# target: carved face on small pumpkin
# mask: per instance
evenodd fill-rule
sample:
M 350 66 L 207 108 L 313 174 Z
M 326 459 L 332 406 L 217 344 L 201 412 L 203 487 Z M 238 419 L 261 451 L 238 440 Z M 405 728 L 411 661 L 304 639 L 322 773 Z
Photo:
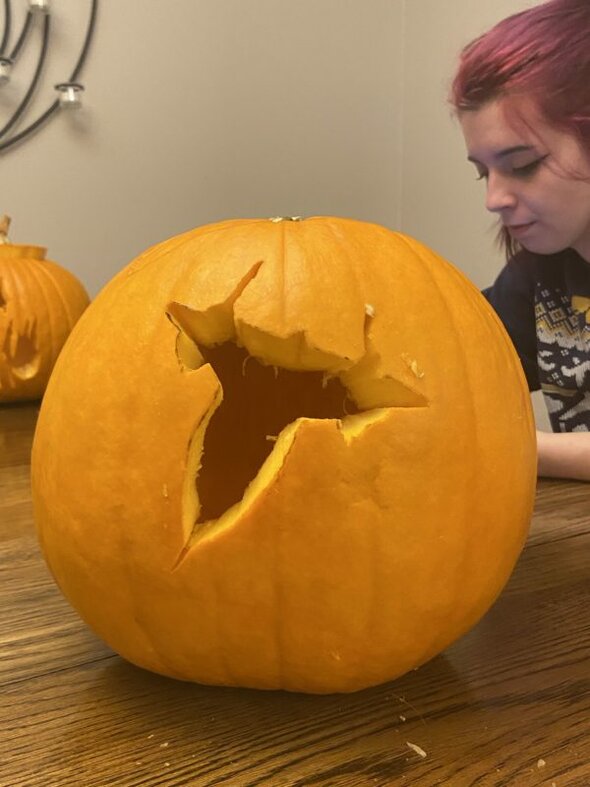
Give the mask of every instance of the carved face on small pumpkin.
M 88 297 L 83 287 L 71 273 L 45 258 L 46 248 L 8 243 L 0 226 L 0 402 L 41 399 L 56 359 L 74 324 L 88 304 Z
M 331 217 L 300 221 L 244 220 L 203 227 L 151 248 L 115 278 L 91 306 L 60 357 L 43 402 L 33 450 L 33 495 L 41 545 L 59 586 L 93 629 L 128 660 L 162 674 L 207 683 L 318 692 L 350 691 L 390 679 L 431 658 L 475 623 L 499 594 L 522 547 L 531 514 L 535 482 L 534 430 L 527 389 L 510 341 L 481 295 L 454 268 L 416 241 L 375 225 Z

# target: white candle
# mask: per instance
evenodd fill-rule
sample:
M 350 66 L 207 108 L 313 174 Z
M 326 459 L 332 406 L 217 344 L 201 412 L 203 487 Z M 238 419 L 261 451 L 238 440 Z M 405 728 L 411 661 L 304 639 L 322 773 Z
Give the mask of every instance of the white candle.
M 50 9 L 50 0 L 29 0 L 29 7 L 31 11 L 39 13 L 47 14 Z
M 12 68 L 12 61 L 8 58 L 0 57 L 0 85 L 7 83 L 10 79 L 11 72 Z
M 81 93 L 84 89 L 83 86 L 77 83 L 62 83 L 55 86 L 58 92 L 60 105 L 61 107 L 71 109 L 77 109 L 81 107 Z

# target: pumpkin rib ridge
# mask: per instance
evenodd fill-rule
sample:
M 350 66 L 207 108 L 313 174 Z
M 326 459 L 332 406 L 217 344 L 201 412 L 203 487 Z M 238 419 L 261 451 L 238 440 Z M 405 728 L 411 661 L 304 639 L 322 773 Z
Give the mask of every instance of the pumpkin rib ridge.
M 453 312 L 449 307 L 439 282 L 432 268 L 432 263 L 424 252 L 425 251 L 420 245 L 411 243 L 405 235 L 399 233 L 398 235 L 401 241 L 412 251 L 416 254 L 422 263 L 422 268 L 428 278 L 431 282 L 448 317 L 448 323 L 457 339 L 457 346 L 462 347 L 461 338 L 461 332 L 457 325 L 455 316 Z M 471 382 L 469 384 L 468 399 L 470 403 L 470 409 L 477 434 L 478 419 L 475 416 L 473 409 L 473 392 Z
M 504 327 L 495 311 L 484 297 L 473 298 L 472 306 L 482 317 L 482 323 L 491 339 L 493 334 L 497 340 L 498 333 L 504 338 L 503 347 L 503 361 L 508 360 L 512 374 L 521 380 L 520 395 L 522 406 L 522 420 L 528 420 L 531 439 L 535 441 L 535 426 L 534 417 L 529 396 L 527 395 L 528 387 L 522 366 L 512 343 Z M 446 263 L 451 273 L 459 283 L 465 286 L 465 282 L 472 286 L 475 292 L 480 295 L 479 291 L 460 270 Z M 529 501 L 528 518 L 532 517 L 534 505 L 534 494 Z M 536 455 L 535 453 L 533 480 L 533 489 L 536 482 Z M 526 532 L 522 538 L 521 549 L 526 541 Z M 493 318 L 492 322 L 497 330 L 493 330 L 489 317 Z
M 62 313 L 66 320 L 68 325 L 68 331 L 64 337 L 64 341 L 71 330 L 75 321 L 71 320 L 71 315 L 67 307 L 62 293 L 57 283 L 49 271 L 42 265 L 33 271 L 35 278 L 38 283 L 47 307 L 48 312 L 50 316 L 49 320 L 51 337 L 52 357 L 51 365 L 53 365 L 63 345 L 54 319 L 53 310 L 50 305 L 52 300 L 61 306 Z M 53 300 L 49 294 L 50 288 L 55 297 Z
M 220 666 L 225 676 L 221 682 L 227 685 L 234 686 L 239 684 L 236 675 L 230 667 L 230 660 L 226 654 L 226 650 L 223 645 L 225 638 L 223 631 L 223 627 L 224 617 L 221 611 L 224 606 L 218 601 L 221 597 L 220 586 L 220 577 L 214 576 L 213 586 L 215 598 L 215 620 L 214 629 L 216 640 L 210 649 L 216 653 L 216 666 Z
M 411 243 L 407 237 L 400 234 L 400 237 L 406 246 L 416 253 L 423 264 L 423 268 L 438 294 L 449 319 L 449 323 L 457 339 L 457 346 L 462 348 L 461 333 L 457 325 L 456 318 L 449 306 L 437 277 L 433 269 L 431 260 L 428 259 L 424 249 L 418 244 Z M 469 374 L 467 375 L 468 385 L 468 396 L 466 397 L 469 402 L 472 419 L 473 430 L 476 436 L 476 443 L 479 430 L 479 421 L 475 414 L 473 406 L 474 399 L 473 394 L 473 384 Z M 474 463 L 471 463 L 471 472 L 474 473 Z M 463 352 L 460 359 L 464 360 Z M 468 365 L 463 362 L 465 368 Z
M 74 311 L 74 303 L 69 300 L 66 296 L 65 288 L 61 287 L 60 276 L 63 282 L 68 281 L 72 288 L 78 290 L 78 295 L 82 296 L 87 308 L 89 301 L 88 295 L 83 285 L 70 272 L 51 260 L 43 260 L 43 264 L 39 267 L 43 272 L 43 274 L 50 283 L 53 289 L 57 294 L 62 304 L 68 320 L 69 327 L 68 336 L 71 331 L 83 312 L 76 314 Z
M 510 363 L 511 373 L 516 376 L 520 376 L 523 383 L 522 399 L 523 407 L 523 412 L 528 412 L 531 428 L 534 432 L 534 422 L 528 399 L 524 394 L 528 387 L 526 383 L 526 378 L 518 356 L 508 335 L 496 312 L 485 298 L 476 298 L 474 301 L 474 306 L 483 317 L 482 321 L 491 337 L 492 333 L 491 327 L 488 323 L 491 316 L 496 327 L 500 328 L 500 332 L 504 338 L 504 355 Z M 460 282 L 465 278 L 461 272 L 452 266 L 450 266 L 452 272 Z M 481 294 L 477 288 L 474 288 L 478 294 Z M 497 336 L 498 332 L 496 329 L 495 333 Z
M 471 371 L 466 363 L 462 363 L 466 373 L 469 394 L 468 399 L 470 407 L 474 445 L 479 448 L 481 444 L 480 436 L 481 432 L 481 426 L 474 409 L 474 389 Z M 477 623 L 497 598 L 505 585 L 505 581 L 499 584 L 493 599 L 486 602 L 484 613 L 478 612 L 481 607 L 481 598 L 475 598 L 470 618 L 466 621 L 463 627 L 463 634 Z M 429 277 L 438 291 L 442 293 L 436 274 L 427 258 L 426 251 L 421 244 L 405 236 L 404 241 L 424 263 Z M 450 318 L 450 323 L 455 334 L 459 339 L 457 346 L 462 347 L 461 334 L 457 328 L 454 315 L 449 311 L 447 299 L 440 297 Z M 435 255 L 438 259 L 442 259 L 444 266 L 452 271 L 455 282 L 463 285 L 463 274 L 445 260 Z M 470 478 L 467 485 L 474 488 L 477 477 L 475 470 L 477 462 L 469 462 Z M 503 340 L 502 345 L 504 350 L 510 350 L 511 346 L 506 343 L 505 332 L 499 322 L 495 321 L 496 326 L 501 328 L 500 332 Z M 439 641 L 435 642 L 435 649 L 439 651 L 448 646 L 449 642 L 445 643 L 439 636 Z M 469 301 L 470 305 L 479 316 L 485 314 L 472 303 L 473 299 Z M 520 549 L 513 561 L 512 569 L 517 561 L 525 539 L 523 538 L 520 545 Z M 532 513 L 534 494 L 530 500 L 529 512 L 529 520 Z M 489 322 L 481 320 L 482 324 L 490 330 Z M 473 284 L 467 280 L 470 286 L 476 290 Z M 463 561 L 468 551 L 464 550 Z M 521 383 L 525 376 L 520 374 Z
M 463 348 L 460 331 L 457 325 L 455 316 L 449 306 L 432 265 L 421 244 L 413 244 L 406 235 L 400 234 L 400 238 L 405 245 L 418 256 L 423 265 L 423 269 L 439 296 L 440 301 L 448 316 L 448 323 L 449 327 L 457 338 L 456 346 Z M 471 432 L 474 436 L 473 442 L 477 446 L 481 445 L 479 436 L 481 431 L 480 425 L 474 409 L 473 383 L 471 377 L 470 369 L 465 362 L 465 354 L 461 352 L 461 360 L 465 373 L 465 381 L 467 385 L 467 395 L 463 398 L 469 402 L 469 408 L 471 424 Z M 476 470 L 477 462 L 473 461 L 468 464 L 469 470 L 469 479 L 463 479 L 466 486 L 470 488 L 475 485 L 477 477 Z M 440 649 L 436 640 L 431 643 L 430 651 L 434 652 Z M 443 650 L 450 642 L 438 635 L 443 645 Z M 465 631 L 472 626 L 473 622 L 464 626 Z M 464 557 L 469 550 L 464 549 Z
M 285 666 L 285 630 L 283 610 L 285 609 L 285 595 L 282 582 L 285 549 L 284 545 L 283 528 L 279 526 L 275 531 L 273 543 L 274 561 L 273 559 L 274 577 L 273 585 L 274 595 L 274 607 L 277 611 L 275 615 L 274 636 L 276 673 L 279 687 L 286 685 L 285 677 L 286 673 Z M 294 439 L 289 450 L 293 447 Z
M 330 227 L 335 243 L 338 247 L 340 260 L 343 256 L 347 263 L 347 274 L 355 281 L 355 291 L 361 293 L 361 300 L 365 302 L 364 292 L 364 288 L 361 280 L 357 273 L 358 266 L 354 263 L 350 247 L 352 245 L 349 241 L 339 238 L 333 227 Z M 365 346 L 365 354 L 367 350 L 368 330 L 367 322 L 371 321 L 371 317 L 365 320 L 364 330 Z M 353 242 L 356 248 L 356 236 Z
M 280 270 L 281 278 L 281 284 L 279 292 L 280 304 L 280 308 L 279 309 L 282 316 L 283 325 L 287 323 L 287 297 L 285 283 L 286 279 L 285 277 L 287 265 L 287 240 L 286 235 L 288 222 L 281 222 L 280 245 L 280 252 L 278 256 L 278 266 Z
M 168 256 L 192 240 L 200 240 L 205 237 L 231 228 L 225 226 L 233 221 L 227 220 L 209 224 L 199 228 L 190 230 L 154 244 L 143 252 L 132 262 L 118 273 L 115 278 L 120 277 L 124 280 L 138 273 L 143 271 L 156 262 L 161 262 Z M 247 224 L 263 220 L 250 219 L 252 220 L 243 220 L 243 227 Z M 205 228 L 210 228 L 210 232 L 204 232 Z M 153 259 L 145 259 L 153 256 Z
M 474 298 L 474 306 L 483 318 L 482 320 L 491 337 L 492 331 L 489 322 L 490 316 L 496 327 L 500 329 L 499 333 L 503 336 L 505 354 L 508 358 L 512 373 L 521 377 L 526 391 L 526 378 L 521 364 L 512 342 L 495 310 L 484 297 Z M 482 294 L 463 273 L 455 267 L 447 264 L 447 266 L 454 277 L 465 286 L 466 283 L 472 286 L 474 291 L 479 295 Z M 523 409 L 527 411 L 532 417 L 532 412 L 528 406 L 528 400 L 523 396 Z M 534 428 L 534 422 L 531 417 L 531 427 Z M 496 336 L 499 331 L 495 331 Z

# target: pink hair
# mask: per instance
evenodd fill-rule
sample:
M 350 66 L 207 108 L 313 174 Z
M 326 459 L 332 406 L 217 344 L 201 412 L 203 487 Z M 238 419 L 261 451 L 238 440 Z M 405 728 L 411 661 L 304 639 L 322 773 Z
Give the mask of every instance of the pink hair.
M 476 110 L 489 101 L 509 97 L 525 97 L 532 101 L 542 120 L 575 136 L 590 155 L 590 0 L 551 0 L 506 18 L 466 46 L 461 53 L 458 68 L 452 83 L 450 101 L 458 112 Z M 515 251 L 508 233 L 502 232 L 500 238 L 508 253 Z

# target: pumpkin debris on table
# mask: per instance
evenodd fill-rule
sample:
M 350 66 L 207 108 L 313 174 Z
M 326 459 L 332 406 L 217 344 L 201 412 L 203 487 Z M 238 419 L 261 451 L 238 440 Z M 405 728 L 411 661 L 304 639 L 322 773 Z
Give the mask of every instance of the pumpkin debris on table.
M 89 298 L 82 284 L 68 271 L 45 257 L 45 247 L 10 243 L 7 236 L 10 220 L 6 215 L 0 218 L 0 403 L 41 399 L 58 355 L 71 330 L 89 303 Z
M 35 516 L 43 552 L 61 590 L 95 632 L 130 662 L 161 674 L 202 683 L 321 693 L 351 691 L 387 681 L 427 661 L 472 627 L 489 608 L 507 582 L 527 535 L 536 484 L 535 430 L 526 382 L 510 340 L 486 300 L 460 272 L 418 241 L 380 226 L 348 219 L 317 217 L 304 220 L 234 220 L 201 227 L 150 248 L 115 277 L 91 304 L 60 355 L 43 401 L 33 447 L 32 476 Z

